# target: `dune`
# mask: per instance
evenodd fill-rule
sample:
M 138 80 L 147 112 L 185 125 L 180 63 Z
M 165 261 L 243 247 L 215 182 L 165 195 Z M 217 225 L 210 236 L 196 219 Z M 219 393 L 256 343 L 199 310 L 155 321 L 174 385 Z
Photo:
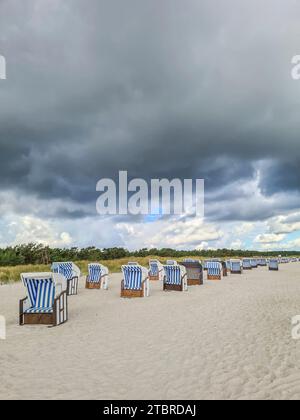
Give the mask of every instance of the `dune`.
M 19 284 L 0 286 L 0 315 L 6 316 L 7 328 L 7 339 L 0 341 L 0 399 L 7 399 L 253 399 L 300 399 L 300 341 L 293 340 L 291 334 L 291 318 L 300 313 L 300 263 L 280 265 L 280 272 L 269 272 L 267 268 L 245 271 L 243 275 L 230 275 L 219 282 L 207 282 L 201 287 L 190 287 L 188 292 L 163 292 L 160 283 L 151 283 L 151 296 L 146 299 L 125 300 L 119 297 L 121 274 L 112 274 L 109 291 L 85 290 L 82 278 L 78 297 L 69 297 L 69 320 L 67 324 L 54 328 L 42 326 L 18 326 L 18 300 L 24 296 L 23 286 Z

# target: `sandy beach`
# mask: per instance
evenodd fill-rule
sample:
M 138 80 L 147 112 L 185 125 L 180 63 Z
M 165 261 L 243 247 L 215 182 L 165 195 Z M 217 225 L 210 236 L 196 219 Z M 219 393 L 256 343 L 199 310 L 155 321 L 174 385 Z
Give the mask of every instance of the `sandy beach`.
M 9 399 L 230 399 L 300 399 L 300 342 L 291 338 L 291 318 L 300 313 L 300 263 L 280 265 L 280 272 L 269 272 L 266 267 L 244 272 L 243 276 L 231 275 L 219 282 L 207 282 L 201 287 L 190 287 L 188 292 L 163 292 L 161 283 L 151 283 L 151 297 L 144 299 L 127 300 L 119 298 L 121 274 L 111 275 L 109 291 L 85 290 L 82 278 L 78 297 L 69 297 L 69 320 L 67 324 L 54 328 L 42 326 L 18 326 L 18 299 L 24 297 L 24 289 L 20 283 L 0 287 L 0 314 L 5 316 L 7 321 L 7 340 L 0 340 L 0 399 Z

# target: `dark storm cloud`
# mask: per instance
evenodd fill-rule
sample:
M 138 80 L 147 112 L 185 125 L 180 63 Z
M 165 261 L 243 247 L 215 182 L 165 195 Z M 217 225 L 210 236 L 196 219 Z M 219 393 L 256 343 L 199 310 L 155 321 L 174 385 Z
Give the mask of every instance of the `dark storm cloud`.
M 155 178 L 160 177 L 204 177 L 209 192 L 218 191 L 222 201 L 222 188 L 238 180 L 242 183 L 255 178 L 255 162 L 265 160 L 274 163 L 262 172 L 261 187 L 267 195 L 290 188 L 299 189 L 299 164 L 287 165 L 288 159 L 299 160 L 298 135 L 300 131 L 300 86 L 290 78 L 290 60 L 300 49 L 300 5 L 293 1 L 270 0 L 266 1 L 210 0 L 166 0 L 88 1 L 18 1 L 0 1 L 0 52 L 7 57 L 8 80 L 0 84 L 0 188 L 13 189 L 45 199 L 56 198 L 90 205 L 86 213 L 79 210 L 58 210 L 58 217 L 78 217 L 94 211 L 96 181 L 103 177 L 116 177 L 119 170 L 126 169 L 131 177 Z M 229 208 L 223 214 L 224 219 L 264 218 L 270 213 L 242 212 Z M 236 189 L 227 191 L 227 200 L 234 199 Z

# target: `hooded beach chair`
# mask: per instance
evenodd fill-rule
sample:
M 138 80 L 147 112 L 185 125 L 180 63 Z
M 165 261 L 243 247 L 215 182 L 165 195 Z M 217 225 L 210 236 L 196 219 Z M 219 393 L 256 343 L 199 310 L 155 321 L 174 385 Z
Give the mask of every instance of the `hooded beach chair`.
M 186 291 L 188 287 L 187 284 L 187 274 L 186 269 L 184 266 L 180 265 L 176 264 L 178 265 L 164 265 L 164 269 L 165 275 L 163 283 L 163 290 L 166 291 Z
M 276 271 L 280 270 L 279 269 L 278 259 L 270 259 L 269 262 L 269 270 Z
M 252 269 L 251 260 L 252 259 L 247 258 L 243 258 L 242 263 L 242 268 L 246 270 L 250 270 Z
M 236 259 L 231 259 L 230 262 L 231 270 L 231 274 L 242 274 L 242 265 L 240 260 Z
M 92 264 L 88 264 L 88 275 L 86 278 L 86 289 L 102 289 L 107 290 L 108 288 L 108 282 L 109 280 L 108 275 L 109 273 L 108 268 L 101 264 L 97 263 L 90 263 Z
M 207 279 L 210 280 L 221 280 L 222 274 L 222 266 L 220 262 L 212 261 L 208 261 L 207 264 Z
M 258 264 L 258 263 L 257 259 L 253 258 L 251 260 L 251 267 L 253 268 L 257 268 Z
M 127 265 L 122 266 L 123 279 L 121 283 L 121 297 L 127 298 L 148 297 L 150 292 L 149 283 L 148 271 L 146 268 L 139 265 Z
M 78 291 L 78 284 L 79 278 L 81 274 L 79 267 L 75 264 L 71 262 L 54 262 L 51 267 L 51 269 L 54 273 L 58 273 L 64 275 L 67 280 L 67 293 L 69 296 L 72 295 L 77 295 Z
M 21 273 L 21 279 L 27 291 L 27 296 L 19 302 L 19 325 L 34 324 L 40 324 L 56 326 L 65 323 L 68 319 L 67 294 L 67 283 L 65 278 L 63 275 L 54 273 Z
M 261 266 L 267 266 L 267 262 L 265 258 L 260 258 L 258 261 L 258 265 Z
M 187 275 L 187 284 L 188 286 L 199 285 L 203 285 L 203 269 L 202 265 L 199 260 L 187 259 L 186 259 L 180 264 L 185 267 Z
M 164 271 L 163 266 L 158 260 L 151 259 L 150 261 L 149 259 L 149 280 L 152 281 L 156 281 L 163 280 L 164 275 Z

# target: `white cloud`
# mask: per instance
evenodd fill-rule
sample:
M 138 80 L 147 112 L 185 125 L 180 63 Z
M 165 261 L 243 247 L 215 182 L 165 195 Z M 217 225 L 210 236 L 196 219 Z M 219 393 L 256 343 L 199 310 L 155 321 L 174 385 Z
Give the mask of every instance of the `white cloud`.
M 277 243 L 283 241 L 285 237 L 285 235 L 283 234 L 261 234 L 257 236 L 254 241 L 255 242 L 263 244 Z

